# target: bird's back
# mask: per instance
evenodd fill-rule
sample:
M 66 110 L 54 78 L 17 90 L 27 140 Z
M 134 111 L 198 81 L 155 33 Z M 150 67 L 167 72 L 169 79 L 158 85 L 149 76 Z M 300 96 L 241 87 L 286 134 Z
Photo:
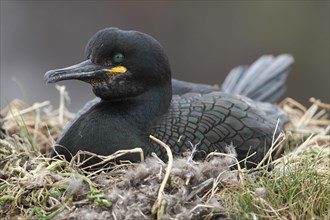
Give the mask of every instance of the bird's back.
M 175 155 L 181 155 L 182 152 L 189 151 L 195 146 L 197 151 L 195 155 L 194 159 L 202 159 L 209 153 L 214 151 L 221 152 L 227 152 L 230 146 L 234 147 L 240 160 L 256 152 L 249 160 L 256 163 L 261 160 L 269 148 L 276 125 L 276 118 L 267 114 L 261 109 L 250 99 L 242 96 L 228 94 L 221 92 L 214 92 L 207 94 L 193 93 L 189 93 L 179 96 L 174 94 L 171 105 L 168 111 L 152 128 L 151 133 L 168 144 L 171 148 Z M 160 157 L 166 159 L 166 153 L 160 148 L 153 144 L 152 147 L 147 149 L 147 155 L 153 151 L 157 153 Z M 273 115 L 279 110 L 274 105 Z

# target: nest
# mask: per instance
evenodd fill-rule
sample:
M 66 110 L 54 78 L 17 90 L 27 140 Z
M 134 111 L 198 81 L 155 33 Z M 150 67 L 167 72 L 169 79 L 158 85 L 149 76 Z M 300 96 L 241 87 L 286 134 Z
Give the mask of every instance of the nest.
M 273 219 L 330 218 L 330 164 L 329 105 L 315 99 L 311 99 L 312 105 L 308 109 L 290 98 L 285 99 L 279 106 L 290 115 L 291 122 L 279 137 L 275 137 L 269 154 L 273 154 L 272 160 L 266 155 L 264 160 L 253 170 L 241 169 L 234 154 L 212 153 L 203 161 L 194 161 L 189 158 L 172 158 L 170 148 L 155 137 L 150 137 L 165 148 L 170 159 L 166 164 L 155 156 L 148 158 L 144 161 L 143 154 L 140 149 L 133 149 L 133 152 L 121 152 L 108 156 L 90 155 L 102 159 L 101 168 L 95 169 L 82 166 L 84 162 L 75 157 L 70 162 L 48 157 L 53 145 L 67 122 L 72 119 L 73 114 L 67 111 L 64 104 L 65 91 L 62 86 L 60 108 L 53 110 L 48 101 L 29 106 L 20 100 L 15 100 L 1 111 L 0 168 L 0 218 L 57 219 L 148 219 L 152 218 L 163 219 L 253 219 L 262 218 Z M 120 164 L 112 163 L 113 159 L 124 153 L 141 153 L 141 163 L 132 163 L 123 160 Z M 273 168 L 270 172 L 267 168 L 270 164 Z

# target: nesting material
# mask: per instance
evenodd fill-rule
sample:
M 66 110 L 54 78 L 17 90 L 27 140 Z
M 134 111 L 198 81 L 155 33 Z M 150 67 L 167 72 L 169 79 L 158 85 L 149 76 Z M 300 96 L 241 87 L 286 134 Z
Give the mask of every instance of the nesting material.
M 29 106 L 18 99 L 1 111 L 1 126 L 3 137 L 0 142 L 0 218 L 8 218 L 17 217 L 37 219 L 164 219 L 208 219 L 235 218 L 239 219 L 264 218 L 325 218 L 329 217 L 330 191 L 330 181 L 328 177 L 330 170 L 329 104 L 323 103 L 319 100 L 311 99 L 312 106 L 308 109 L 291 99 L 285 99 L 280 105 L 290 116 L 291 122 L 280 140 L 274 140 L 273 160 L 266 159 L 254 170 L 241 170 L 235 156 L 235 149 L 228 149 L 229 154 L 212 154 L 206 161 L 192 161 L 188 154 L 186 158 L 174 158 L 165 163 L 156 157 L 146 158 L 144 162 L 133 164 L 127 161 L 117 164 L 111 163 L 112 156 L 99 156 L 104 163 L 99 169 L 86 169 L 80 166 L 82 161 L 73 160 L 69 162 L 58 159 L 51 160 L 48 156 L 52 145 L 65 125 L 74 116 L 66 110 L 63 97 L 66 92 L 62 91 L 61 106 L 54 111 L 48 101 Z M 304 189 L 295 195 L 296 200 L 289 205 L 286 196 L 298 186 Z M 314 206 L 299 201 L 306 197 Z M 270 172 L 264 165 L 265 160 L 273 168 Z M 314 192 L 311 186 L 319 189 Z

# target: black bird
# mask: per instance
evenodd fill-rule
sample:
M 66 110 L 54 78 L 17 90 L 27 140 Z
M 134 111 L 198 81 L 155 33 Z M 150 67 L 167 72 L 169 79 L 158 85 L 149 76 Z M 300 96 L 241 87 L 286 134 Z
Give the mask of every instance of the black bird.
M 226 152 L 229 145 L 234 146 L 239 161 L 256 152 L 253 156 L 248 158 L 246 166 L 251 167 L 260 161 L 269 148 L 278 118 L 282 118 L 281 129 L 286 120 L 286 115 L 274 105 L 269 103 L 255 102 L 241 94 L 248 96 L 258 101 L 276 101 L 284 90 L 284 83 L 289 65 L 294 61 L 290 55 L 283 55 L 276 58 L 269 56 L 263 57 L 250 67 L 240 67 L 235 69 L 230 73 L 222 87 L 223 92 L 209 85 L 190 83 L 171 79 L 171 71 L 169 62 L 163 48 L 155 39 L 148 35 L 137 31 L 126 31 L 115 28 L 107 28 L 97 32 L 89 41 L 86 47 L 86 60 L 79 64 L 62 69 L 48 71 L 43 78 L 48 84 L 64 80 L 76 79 L 89 83 L 95 95 L 99 97 L 87 103 L 67 127 L 57 141 L 56 151 L 65 156 L 68 161 L 79 150 L 84 150 L 103 155 L 109 155 L 119 150 L 141 147 L 147 156 L 154 152 L 161 158 L 166 160 L 167 156 L 162 148 L 148 138 L 150 133 L 169 145 L 175 155 L 181 155 L 195 145 L 197 150 L 194 159 L 201 159 L 212 151 Z M 138 160 L 138 156 L 131 155 L 124 157 L 133 161 Z

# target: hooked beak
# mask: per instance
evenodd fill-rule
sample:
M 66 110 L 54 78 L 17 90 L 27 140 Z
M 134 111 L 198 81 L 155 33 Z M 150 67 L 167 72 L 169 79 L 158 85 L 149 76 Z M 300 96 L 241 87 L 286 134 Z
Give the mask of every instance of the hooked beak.
M 64 68 L 60 69 L 52 70 L 48 71 L 44 76 L 44 81 L 47 83 L 54 83 L 60 81 L 74 79 L 85 81 L 92 80 L 99 80 L 101 81 L 107 79 L 112 75 L 125 73 L 127 70 L 124 66 L 106 67 L 92 63 L 89 59 L 78 64 Z

